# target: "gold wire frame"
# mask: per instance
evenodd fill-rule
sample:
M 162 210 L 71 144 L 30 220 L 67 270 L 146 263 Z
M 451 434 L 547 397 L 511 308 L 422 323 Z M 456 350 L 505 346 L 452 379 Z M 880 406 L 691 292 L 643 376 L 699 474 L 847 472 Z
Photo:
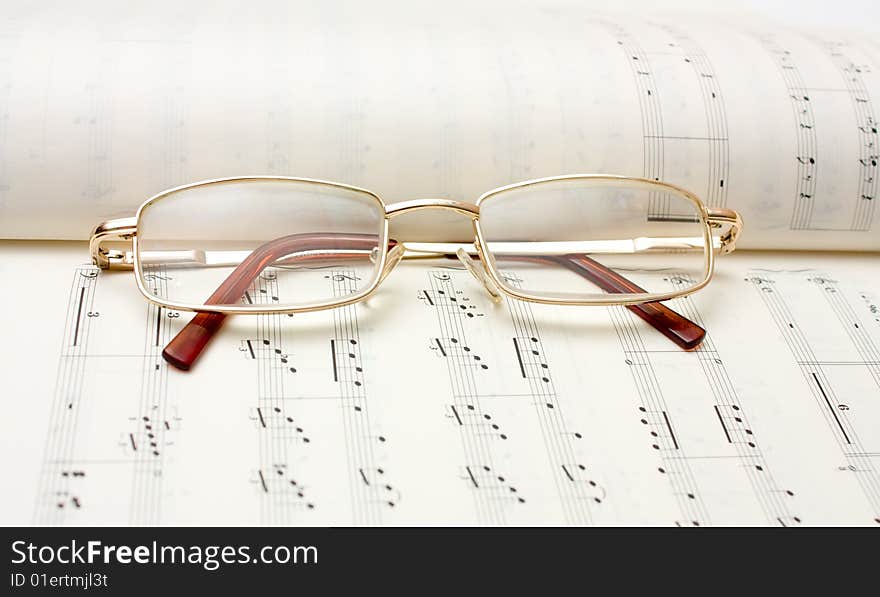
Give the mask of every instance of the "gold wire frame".
M 584 174 L 574 174 L 534 179 L 501 187 L 487 192 L 478 198 L 476 205 L 478 209 L 488 200 L 501 197 L 507 192 L 551 182 L 586 180 L 597 182 L 624 182 L 631 183 L 635 186 L 648 187 L 654 190 L 674 193 L 690 201 L 699 212 L 704 252 L 704 263 L 703 278 L 697 283 L 684 289 L 662 293 L 610 294 L 597 295 L 586 300 L 568 299 L 555 299 L 517 290 L 506 284 L 499 272 L 491 251 L 482 250 L 486 245 L 478 217 L 474 219 L 475 234 L 482 259 L 487 263 L 486 271 L 502 292 L 511 297 L 531 302 L 561 305 L 627 305 L 651 302 L 659 302 L 690 294 L 699 290 L 708 284 L 714 274 L 714 256 L 711 227 L 708 209 L 701 199 L 689 191 L 671 184 L 641 178 L 616 175 Z
M 374 200 L 382 211 L 386 212 L 376 246 L 386 247 L 386 251 L 380 251 L 380 259 L 375 268 L 370 284 L 363 290 L 340 300 L 318 302 L 306 306 L 290 307 L 281 306 L 256 309 L 244 306 L 224 305 L 219 306 L 176 302 L 163 299 L 152 294 L 145 285 L 142 273 L 137 234 L 133 236 L 134 269 L 138 289 L 152 303 L 177 310 L 204 312 L 269 314 L 270 313 L 297 313 L 315 311 L 346 306 L 364 300 L 374 293 L 381 281 L 389 251 L 387 249 L 390 221 L 384 201 L 377 195 L 371 191 L 350 185 L 315 179 L 274 176 L 243 176 L 209 180 L 181 186 L 163 192 L 145 201 L 138 209 L 135 217 L 139 229 L 142 213 L 149 205 L 177 192 L 203 186 L 233 182 L 264 181 L 284 181 L 299 182 L 363 193 Z
M 471 218 L 474 234 L 474 247 L 483 265 L 475 264 L 460 246 L 455 252 L 466 267 L 494 298 L 501 294 L 524 301 L 561 305 L 631 305 L 664 301 L 696 292 L 708 284 L 714 273 L 714 242 L 713 229 L 723 229 L 718 244 L 721 254 L 733 252 L 742 224 L 741 218 L 735 210 L 707 207 L 701 199 L 686 189 L 667 183 L 636 177 L 600 174 L 573 174 L 534 179 L 497 188 L 484 193 L 473 203 L 444 199 L 418 199 L 386 205 L 380 196 L 366 189 L 347 184 L 307 178 L 276 176 L 245 176 L 214 179 L 179 186 L 162 192 L 146 200 L 138 209 L 134 217 L 107 221 L 97 226 L 91 234 L 90 247 L 93 263 L 103 268 L 116 266 L 133 267 L 138 289 L 148 301 L 158 306 L 185 311 L 236 314 L 300 313 L 347 306 L 369 298 L 400 260 L 409 257 L 402 248 L 420 253 L 442 255 L 446 253 L 409 249 L 404 241 L 389 251 L 389 225 L 392 218 L 403 213 L 426 209 L 451 210 Z M 384 214 L 377 246 L 383 248 L 369 284 L 362 290 L 341 300 L 318 302 L 301 306 L 263 307 L 182 303 L 154 296 L 145 285 L 138 246 L 138 233 L 142 214 L 151 204 L 180 191 L 217 184 L 249 181 L 286 181 L 306 183 L 360 193 L 373 199 Z M 702 244 L 705 258 L 703 278 L 696 284 L 683 289 L 662 293 L 598 294 L 585 299 L 549 298 L 511 288 L 503 279 L 487 246 L 480 223 L 480 206 L 489 200 L 501 196 L 507 191 L 553 182 L 575 180 L 627 183 L 677 195 L 690 201 L 699 213 L 702 230 Z M 131 252 L 107 249 L 106 243 L 131 242 Z

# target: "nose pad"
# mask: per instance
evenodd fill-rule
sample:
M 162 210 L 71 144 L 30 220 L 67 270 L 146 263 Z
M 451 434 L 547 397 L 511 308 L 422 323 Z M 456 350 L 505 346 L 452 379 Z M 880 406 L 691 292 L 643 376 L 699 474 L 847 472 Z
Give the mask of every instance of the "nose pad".
M 380 282 L 384 280 L 387 276 L 400 261 L 402 258 L 406 250 L 402 243 L 397 243 L 388 253 L 385 265 L 379 279 Z
M 500 303 L 503 297 L 496 285 L 489 277 L 481 263 L 477 264 L 464 249 L 460 248 L 456 251 L 456 255 L 468 271 L 482 284 L 494 303 Z

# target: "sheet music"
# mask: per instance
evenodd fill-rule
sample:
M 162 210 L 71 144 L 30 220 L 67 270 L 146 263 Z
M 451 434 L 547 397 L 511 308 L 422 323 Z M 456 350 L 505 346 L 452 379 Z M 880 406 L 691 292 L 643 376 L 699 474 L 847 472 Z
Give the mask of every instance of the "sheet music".
M 160 357 L 161 348 L 192 315 L 151 306 L 138 294 L 131 272 L 105 272 L 83 263 L 88 251 L 82 243 L 19 243 L 0 242 L 0 274 L 6 282 L 0 318 L 5 337 L 0 350 L 5 393 L 2 435 L 6 486 L 0 510 L 4 523 L 75 524 L 600 524 L 717 525 L 880 524 L 880 294 L 875 257 L 854 255 L 737 253 L 724 259 L 711 285 L 693 296 L 670 301 L 670 306 L 706 327 L 709 336 L 697 351 L 683 352 L 623 307 L 559 307 L 508 300 L 494 305 L 477 282 L 453 260 L 404 262 L 366 304 L 310 314 L 232 317 L 190 373 L 173 370 Z M 267 273 L 247 291 L 254 302 L 283 301 L 284 285 Z M 352 271 L 316 271 L 314 282 L 347 293 Z M 151 279 L 159 293 L 171 273 L 157 270 Z M 515 283 L 527 283 L 532 271 L 504 272 Z M 669 287 L 688 281 L 669 271 Z
M 527 6 L 470 3 L 431 13 L 430 19 L 414 4 L 380 12 L 375 5 L 341 1 L 308 6 L 268 1 L 255 10 L 273 19 L 245 19 L 237 3 L 179 4 L 161 18 L 139 15 L 116 3 L 96 3 L 99 22 L 87 20 L 80 6 L 58 4 L 10 11 L 0 33 L 0 107 L 0 237 L 83 239 L 102 218 L 128 215 L 149 196 L 170 187 L 199 180 L 245 174 L 277 174 L 337 180 L 370 188 L 392 202 L 431 195 L 470 201 L 493 187 L 536 177 L 578 172 L 611 172 L 666 180 L 694 190 L 711 204 L 739 209 L 747 223 L 742 248 L 880 250 L 876 209 L 880 51 L 872 35 L 797 30 L 761 20 L 729 19 L 712 24 L 696 19 L 601 15 L 580 4 Z

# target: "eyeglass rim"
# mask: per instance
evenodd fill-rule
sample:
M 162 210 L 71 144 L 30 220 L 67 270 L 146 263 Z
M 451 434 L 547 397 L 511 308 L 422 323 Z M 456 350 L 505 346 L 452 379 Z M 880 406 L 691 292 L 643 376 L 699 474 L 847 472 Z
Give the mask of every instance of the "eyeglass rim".
M 135 214 L 136 228 L 132 240 L 134 271 L 137 286 L 142 295 L 152 304 L 176 310 L 185 311 L 232 314 L 272 314 L 303 313 L 343 307 L 365 300 L 379 287 L 388 256 L 389 220 L 386 204 L 378 195 L 366 189 L 343 183 L 307 178 L 266 175 L 254 175 L 219 178 L 201 181 L 172 188 L 151 197 L 140 206 Z M 274 181 L 306 183 L 361 193 L 374 200 L 383 213 L 383 218 L 377 245 L 386 249 L 379 252 L 380 258 L 375 266 L 370 280 L 363 290 L 339 300 L 322 301 L 295 307 L 280 305 L 276 307 L 254 308 L 250 306 L 225 305 L 219 306 L 181 302 L 160 298 L 151 293 L 145 284 L 138 242 L 142 215 L 145 209 L 157 201 L 179 192 L 203 186 L 250 181 Z
M 365 300 L 375 293 L 387 273 L 389 233 L 389 224 L 392 217 L 407 210 L 393 208 L 396 204 L 386 204 L 379 195 L 367 189 L 353 185 L 319 179 L 269 175 L 248 175 L 205 180 L 178 186 L 161 192 L 149 198 L 140 205 L 135 214 L 135 232 L 132 236 L 133 265 L 138 291 L 152 304 L 171 309 L 183 311 L 234 314 L 279 314 L 311 312 L 348 306 Z M 569 174 L 527 180 L 495 188 L 481 195 L 474 204 L 443 199 L 429 200 L 416 200 L 419 208 L 452 209 L 469 215 L 472 219 L 475 247 L 488 275 L 502 293 L 512 298 L 537 303 L 558 305 L 591 306 L 630 305 L 664 301 L 688 295 L 702 289 L 710 282 L 714 272 L 714 254 L 708 208 L 700 198 L 688 190 L 666 182 L 622 175 L 604 174 Z M 145 285 L 138 243 L 142 212 L 152 204 L 175 193 L 202 186 L 248 181 L 283 181 L 307 183 L 361 193 L 373 199 L 384 213 L 380 239 L 376 246 L 384 247 L 369 283 L 362 291 L 340 300 L 325 301 L 299 306 L 284 306 L 260 308 L 231 305 L 216 306 L 203 304 L 179 302 L 156 297 Z M 480 223 L 480 206 L 486 201 L 507 191 L 540 184 L 567 180 L 582 180 L 628 182 L 658 187 L 685 197 L 697 207 L 702 225 L 704 245 L 704 275 L 701 281 L 684 289 L 661 293 L 617 294 L 597 294 L 584 299 L 566 299 L 547 297 L 510 288 L 501 275 L 490 252 L 485 249 L 486 243 Z
M 599 306 L 630 305 L 664 301 L 689 295 L 705 287 L 713 278 L 715 261 L 708 207 L 702 199 L 686 189 L 670 183 L 639 177 L 608 174 L 571 174 L 533 179 L 503 186 L 489 191 L 480 196 L 477 201 L 478 215 L 473 221 L 477 249 L 486 264 L 486 271 L 499 290 L 510 297 L 529 302 L 554 305 Z M 635 186 L 653 187 L 665 192 L 677 194 L 690 201 L 696 208 L 699 215 L 704 248 L 703 253 L 704 257 L 702 277 L 700 281 L 683 289 L 661 293 L 600 294 L 588 295 L 583 298 L 555 298 L 522 291 L 509 286 L 502 275 L 488 246 L 479 218 L 479 209 L 486 201 L 503 195 L 508 192 L 549 182 L 588 180 L 598 182 L 612 182 L 631 183 Z

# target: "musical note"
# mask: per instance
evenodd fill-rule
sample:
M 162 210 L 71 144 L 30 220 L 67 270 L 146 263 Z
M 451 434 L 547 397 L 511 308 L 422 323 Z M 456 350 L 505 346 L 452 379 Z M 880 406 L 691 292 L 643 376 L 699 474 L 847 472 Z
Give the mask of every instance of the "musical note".
M 474 353 L 470 347 L 462 344 L 458 339 L 454 338 L 433 338 L 428 347 L 441 357 L 448 358 L 454 358 L 457 365 L 474 368 L 485 371 L 489 368 L 480 355 Z
M 519 494 L 519 490 L 507 480 L 505 476 L 498 474 L 488 465 L 469 465 L 464 467 L 465 473 L 462 477 L 465 480 L 472 486 L 473 490 L 492 493 L 491 499 L 504 502 L 512 502 L 520 504 L 525 504 L 526 500 L 523 496 Z
M 260 493 L 274 499 L 277 494 L 286 499 L 287 503 L 295 507 L 310 510 L 315 510 L 315 504 L 306 496 L 307 488 L 290 475 L 287 464 L 283 463 L 274 463 L 266 470 L 258 469 L 251 481 Z
M 457 290 L 448 291 L 440 289 L 435 291 L 422 290 L 417 296 L 429 306 L 436 307 L 451 307 L 459 310 L 461 314 L 468 318 L 475 318 L 484 317 L 485 314 L 463 291 Z M 448 274 L 442 274 L 446 276 L 448 280 Z
M 144 415 L 139 417 L 130 417 L 129 420 L 135 423 L 135 429 L 125 435 L 120 441 L 120 445 L 134 453 L 142 451 L 154 457 L 160 456 L 159 444 L 168 445 L 165 436 L 165 432 L 171 430 L 170 422 L 166 421 L 160 421 L 156 422 L 148 416 Z
M 346 383 L 350 383 L 357 387 L 363 386 L 363 368 L 360 362 L 360 354 L 357 348 L 358 341 L 354 339 L 337 339 L 330 340 L 331 348 L 331 359 L 333 376 L 334 382 L 339 382 L 341 377 L 344 377 Z M 342 375 L 344 368 L 348 374 Z
M 292 432 L 294 435 L 285 435 L 286 439 L 291 439 L 308 444 L 312 440 L 306 435 L 302 426 L 295 420 L 293 416 L 287 413 L 280 407 L 273 407 L 269 408 L 261 407 L 256 407 L 252 412 L 250 417 L 257 427 L 261 429 L 270 429 Z
M 380 467 L 368 469 L 362 468 L 358 468 L 359 477 L 365 486 L 369 488 L 376 494 L 375 498 L 385 505 L 392 508 L 395 507 L 400 500 L 400 493 L 392 485 L 387 482 L 385 470 Z
M 638 408 L 640 415 L 640 422 L 648 428 L 652 441 L 652 449 L 660 451 L 679 450 L 680 448 L 669 417 L 667 411 L 654 411 L 646 409 L 643 405 Z
M 448 417 L 460 426 L 468 426 L 474 428 L 479 435 L 486 435 L 504 440 L 508 440 L 508 435 L 502 431 L 500 426 L 489 413 L 478 411 L 474 405 L 470 404 L 466 404 L 462 406 L 450 405 Z
M 286 370 L 290 373 L 296 373 L 297 369 L 290 363 L 291 357 L 283 348 L 278 345 L 273 345 L 272 341 L 268 339 L 257 340 L 249 339 L 241 340 L 239 351 L 250 360 L 256 360 L 258 357 L 265 358 L 275 361 L 277 366 Z
M 75 495 L 69 495 L 68 492 L 58 492 L 57 494 L 60 498 L 56 503 L 57 509 L 63 509 L 68 506 L 72 506 L 76 509 L 80 509 L 82 505 L 81 499 Z
M 746 426 L 739 406 L 735 405 L 714 405 L 714 409 L 728 442 L 733 444 L 736 443 L 744 444 L 752 448 L 757 447 L 754 442 L 752 430 Z
M 533 336 L 526 338 L 513 338 L 513 343 L 520 371 L 523 378 L 533 377 L 539 379 L 545 383 L 550 383 L 549 372 L 549 367 L 543 357 L 539 339 Z
M 596 481 L 590 478 L 587 474 L 587 469 L 585 465 L 578 463 L 573 464 L 562 464 L 561 467 L 565 477 L 570 483 L 582 485 L 586 487 L 592 496 L 592 501 L 600 505 L 605 498 L 605 492 L 604 488 L 600 487 Z

